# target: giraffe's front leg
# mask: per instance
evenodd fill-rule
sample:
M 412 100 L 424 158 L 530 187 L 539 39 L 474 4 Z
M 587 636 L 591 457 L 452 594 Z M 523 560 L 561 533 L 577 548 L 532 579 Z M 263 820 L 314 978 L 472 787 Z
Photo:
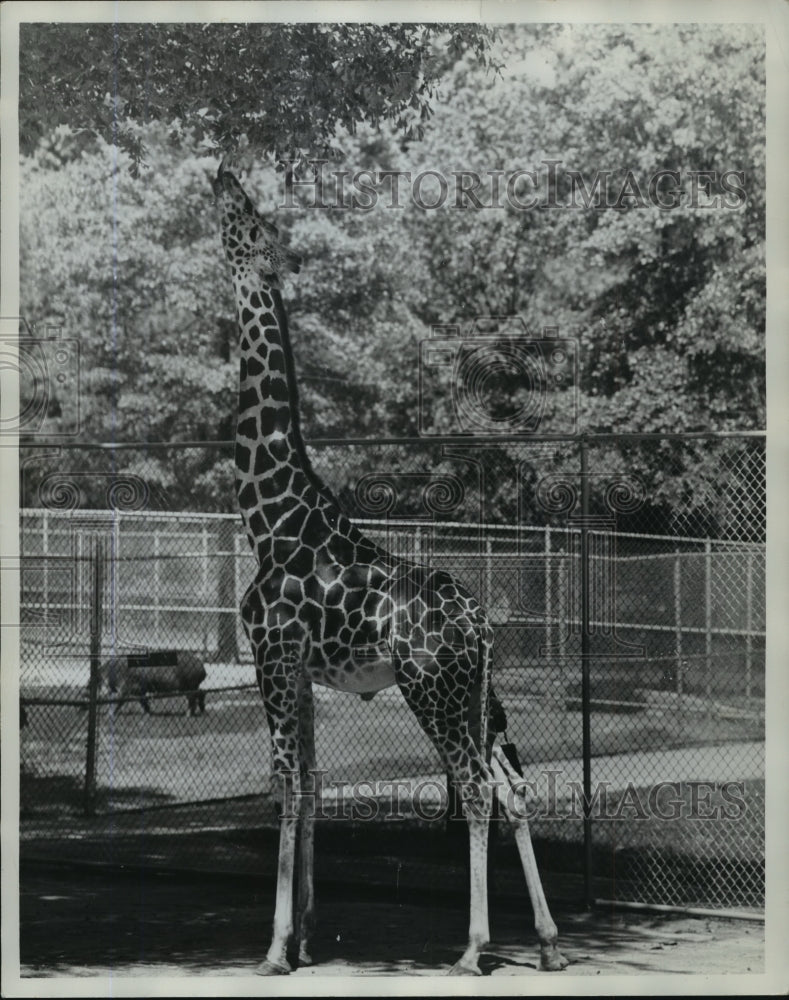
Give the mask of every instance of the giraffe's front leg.
M 455 780 L 461 785 L 463 809 L 469 828 L 470 866 L 470 913 L 469 940 L 466 950 L 450 971 L 450 975 L 482 975 L 478 962 L 480 953 L 489 942 L 488 899 L 487 883 L 488 863 L 487 858 L 489 823 L 492 806 L 492 790 L 484 764 L 480 756 L 475 753 Z
M 293 897 L 294 893 L 299 816 L 300 785 L 298 743 L 298 674 L 289 663 L 280 662 L 263 669 L 261 686 L 272 740 L 274 776 L 280 787 L 282 807 L 279 846 L 276 896 L 272 938 L 266 957 L 256 970 L 259 975 L 286 975 L 292 971 L 287 954 L 294 930 Z
M 293 969 L 287 959 L 288 946 L 293 934 L 293 896 L 298 819 L 296 815 L 283 815 L 280 824 L 280 831 L 276 899 L 272 938 L 266 957 L 257 968 L 257 973 L 261 975 L 288 975 Z M 298 772 L 294 771 L 287 775 L 280 775 L 282 786 L 283 800 L 286 809 L 293 810 L 294 795 L 298 794 Z

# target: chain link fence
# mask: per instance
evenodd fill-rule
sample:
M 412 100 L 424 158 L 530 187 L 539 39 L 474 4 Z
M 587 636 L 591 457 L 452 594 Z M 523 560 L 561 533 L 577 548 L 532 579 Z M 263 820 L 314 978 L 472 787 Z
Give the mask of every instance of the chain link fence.
M 481 598 L 495 627 L 494 680 L 533 796 L 532 829 L 544 865 L 584 872 L 597 897 L 684 907 L 760 908 L 764 897 L 765 498 L 764 441 L 760 436 L 608 436 L 582 439 L 474 441 L 312 442 L 314 466 L 369 536 L 407 557 L 446 568 Z M 237 514 L 168 508 L 181 480 L 212 483 L 218 497 L 233 497 L 232 465 L 204 446 L 163 447 L 30 449 L 23 461 L 20 832 L 22 857 L 78 855 L 109 861 L 139 837 L 179 836 L 179 866 L 199 866 L 206 839 L 222 842 L 222 866 L 242 871 L 254 865 L 253 832 L 277 823 L 271 792 L 268 732 L 237 605 L 256 569 Z M 394 687 L 367 700 L 317 688 L 316 745 L 329 826 L 345 819 L 372 822 L 434 828 L 444 782 L 437 755 Z M 95 713 L 88 709 L 91 656 L 103 662 L 115 656 L 152 672 L 144 705 L 133 687 L 100 688 Z M 204 680 L 180 678 L 181 666 L 196 659 L 205 666 Z M 190 694 L 199 682 L 206 709 L 190 714 Z M 660 470 L 690 468 L 667 488 Z M 195 489 L 193 504 L 205 506 L 205 493 Z

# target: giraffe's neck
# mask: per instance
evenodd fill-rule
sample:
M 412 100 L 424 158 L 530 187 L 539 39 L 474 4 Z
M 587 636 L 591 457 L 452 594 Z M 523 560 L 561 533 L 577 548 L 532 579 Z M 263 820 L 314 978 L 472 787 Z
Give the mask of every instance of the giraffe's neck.
M 240 332 L 240 374 L 235 459 L 238 502 L 250 543 L 262 563 L 278 525 L 289 512 L 301 505 L 309 509 L 333 505 L 335 499 L 311 467 L 300 431 L 297 387 L 285 312 L 279 291 L 264 282 L 253 272 L 233 274 Z

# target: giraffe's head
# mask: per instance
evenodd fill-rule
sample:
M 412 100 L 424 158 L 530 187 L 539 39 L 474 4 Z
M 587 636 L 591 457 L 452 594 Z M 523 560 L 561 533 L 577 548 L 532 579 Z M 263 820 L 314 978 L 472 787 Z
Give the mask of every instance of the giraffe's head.
M 224 159 L 219 168 L 213 186 L 215 195 L 221 207 L 222 241 L 228 261 L 234 273 L 243 276 L 254 274 L 263 282 L 274 287 L 279 287 L 279 275 L 284 270 L 298 273 L 301 266 L 301 257 L 283 246 L 278 240 L 278 229 L 257 211 L 234 174 L 226 169 Z

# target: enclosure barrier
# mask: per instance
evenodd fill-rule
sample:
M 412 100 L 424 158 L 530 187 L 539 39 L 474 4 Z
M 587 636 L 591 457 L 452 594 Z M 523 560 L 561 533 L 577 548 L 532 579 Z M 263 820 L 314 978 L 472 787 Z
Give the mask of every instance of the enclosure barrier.
M 531 825 L 543 865 L 583 875 L 583 896 L 683 907 L 759 909 L 763 904 L 765 634 L 764 450 L 761 436 L 619 439 L 494 440 L 481 459 L 477 441 L 312 442 L 313 464 L 369 536 L 405 556 L 448 569 L 483 600 L 495 628 L 494 678 L 534 801 Z M 146 447 L 31 450 L 24 465 L 22 528 L 21 718 L 21 857 L 68 856 L 128 859 L 145 839 L 145 862 L 200 866 L 203 852 L 222 846 L 222 866 L 246 871 L 257 863 L 249 833 L 277 822 L 271 795 L 267 728 L 237 605 L 255 569 L 238 515 L 169 509 L 159 463 Z M 394 688 L 368 701 L 317 689 L 316 738 L 327 827 L 343 822 L 436 829 L 444 782 L 436 754 Z M 110 657 L 191 651 L 205 666 L 205 713 L 188 714 L 188 695 L 181 691 L 149 694 L 148 709 L 99 689 L 100 663 Z M 716 454 L 704 496 L 670 504 L 651 494 L 638 473 L 660 452 L 701 444 Z M 627 473 L 601 472 L 612 445 L 632 448 Z M 195 468 L 207 446 L 182 448 L 183 467 Z M 359 797 L 375 804 L 373 818 L 359 812 Z

